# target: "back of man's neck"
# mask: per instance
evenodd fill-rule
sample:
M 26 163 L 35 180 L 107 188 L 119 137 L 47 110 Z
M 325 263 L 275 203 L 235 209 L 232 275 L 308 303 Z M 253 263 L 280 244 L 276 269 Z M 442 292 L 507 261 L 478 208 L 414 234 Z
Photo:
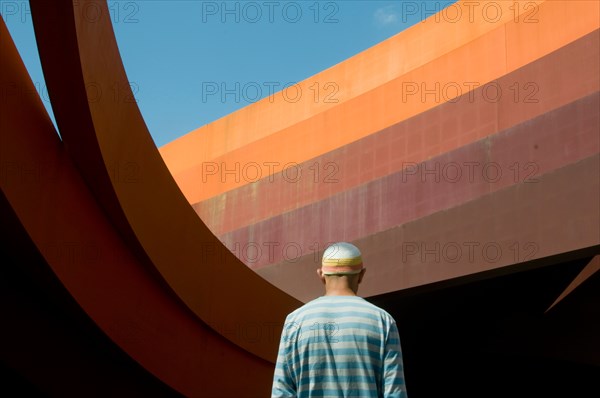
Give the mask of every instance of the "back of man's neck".
M 338 290 L 330 290 L 326 291 L 325 296 L 358 296 L 355 292 L 350 289 L 340 289 Z

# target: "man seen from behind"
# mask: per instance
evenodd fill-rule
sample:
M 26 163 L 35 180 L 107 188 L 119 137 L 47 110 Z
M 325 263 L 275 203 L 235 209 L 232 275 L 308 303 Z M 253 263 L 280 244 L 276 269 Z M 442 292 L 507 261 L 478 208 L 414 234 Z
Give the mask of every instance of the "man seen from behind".
M 357 247 L 349 243 L 341 242 L 330 246 L 324 251 L 321 268 L 316 271 L 325 287 L 325 295 L 307 303 L 287 316 L 281 338 L 272 389 L 272 398 L 285 397 L 307 398 L 320 397 L 336 398 L 341 397 L 406 398 L 402 356 L 398 330 L 394 319 L 387 312 L 357 296 L 358 287 L 365 274 L 361 253 Z

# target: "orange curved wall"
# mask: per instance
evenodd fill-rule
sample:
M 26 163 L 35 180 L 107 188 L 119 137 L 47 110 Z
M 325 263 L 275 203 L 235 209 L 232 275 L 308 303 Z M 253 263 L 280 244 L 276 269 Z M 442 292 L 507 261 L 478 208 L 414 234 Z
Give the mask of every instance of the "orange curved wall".
M 435 16 L 303 82 L 308 87 L 313 81 L 339 81 L 340 101 L 334 104 L 304 102 L 293 107 L 279 96 L 264 100 L 199 129 L 161 148 L 161 155 L 196 212 L 228 248 L 262 276 L 304 302 L 319 294 L 320 286 L 313 276 L 320 253 L 329 242 L 349 239 L 366 247 L 365 261 L 372 264 L 364 290 L 368 296 L 413 287 L 518 263 L 530 259 L 599 244 L 598 209 L 594 204 L 600 197 L 593 173 L 576 185 L 572 177 L 552 178 L 585 162 L 592 173 L 599 150 L 597 100 L 600 83 L 599 3 L 584 1 L 545 1 L 533 3 L 490 2 L 504 7 L 501 19 L 493 22 L 479 14 L 453 22 Z M 413 244 L 445 247 L 456 236 L 467 242 L 497 242 L 505 256 L 493 262 L 481 257 L 469 260 L 465 266 L 447 264 L 433 256 L 422 258 L 419 253 L 400 261 Z M 523 206 L 535 209 L 541 191 L 551 199 L 562 191 L 566 197 L 540 211 L 552 222 L 541 222 L 535 213 L 521 214 L 516 221 L 507 215 Z M 475 202 L 481 207 L 454 220 L 455 227 L 440 236 L 435 232 L 443 227 L 432 223 L 435 217 L 451 212 L 462 212 Z M 487 216 L 488 197 L 502 198 L 511 190 L 522 195 L 512 197 Z M 483 165 L 499 168 L 502 175 L 496 182 L 481 176 Z M 552 225 L 572 224 L 578 218 L 583 232 L 575 234 L 568 229 L 553 229 Z M 450 182 L 444 172 L 461 165 L 462 180 Z M 399 232 L 412 226 L 422 232 L 407 236 Z M 469 180 L 470 166 L 478 165 L 478 175 Z M 468 1 L 455 4 L 468 16 Z M 567 198 L 574 202 L 566 210 L 558 204 Z M 522 248 L 529 243 L 536 249 L 528 253 Z M 513 245 L 520 245 L 519 252 L 510 256 Z M 537 183 L 546 177 L 554 183 Z M 486 227 L 493 224 L 491 236 Z M 514 8 L 523 12 L 515 17 Z
M 409 94 L 416 84 L 431 89 L 438 83 L 443 87 L 455 82 L 467 93 L 470 87 L 483 86 L 504 75 L 598 28 L 598 3 L 583 1 L 548 1 L 537 5 L 536 23 L 525 23 L 523 18 L 517 22 L 513 17 L 492 23 L 480 16 L 472 23 L 467 19 L 460 19 L 459 24 L 447 22 L 418 24 L 383 43 L 330 69 L 331 81 L 344 82 L 348 86 L 358 86 L 354 95 L 338 104 L 328 104 L 325 110 L 320 103 L 312 103 L 311 114 L 302 114 L 289 123 L 280 123 L 281 114 L 274 106 L 271 113 L 260 110 L 271 103 L 266 99 L 218 121 L 164 147 L 161 152 L 176 180 L 190 203 L 197 203 L 245 184 L 242 178 L 205 178 L 207 174 L 206 162 L 216 163 L 220 170 L 233 170 L 236 163 L 244 165 L 254 162 L 262 165 L 274 163 L 273 167 L 263 166 L 263 176 L 274 173 L 280 173 L 283 166 L 291 162 L 300 163 L 340 147 L 453 99 L 454 90 L 444 94 L 423 96 Z M 418 42 L 421 48 L 435 48 L 436 53 L 406 67 L 398 62 L 393 73 L 382 71 L 381 76 L 392 74 L 393 78 L 383 78 L 368 90 L 362 90 L 362 57 L 389 58 L 392 51 L 403 60 L 414 58 L 419 53 L 405 44 Z M 449 142 L 442 146 L 438 143 L 427 149 L 409 148 L 407 161 L 417 161 L 455 148 L 458 144 Z M 454 43 L 451 51 L 445 46 L 436 46 L 460 27 L 460 23 L 464 24 L 465 37 Z M 220 142 L 235 142 L 228 151 L 217 147 L 206 154 L 219 135 L 226 134 Z M 415 37 L 424 26 L 436 26 L 432 33 Z M 245 137 L 239 132 L 254 130 L 262 132 Z M 352 82 L 345 81 L 345 76 L 354 76 Z M 259 117 L 250 117 L 252 111 L 259 113 Z M 281 106 L 290 105 L 280 98 Z M 524 106 L 519 108 L 528 111 L 532 107 Z M 468 137 L 472 141 L 482 137 Z M 318 78 L 307 80 L 307 84 Z

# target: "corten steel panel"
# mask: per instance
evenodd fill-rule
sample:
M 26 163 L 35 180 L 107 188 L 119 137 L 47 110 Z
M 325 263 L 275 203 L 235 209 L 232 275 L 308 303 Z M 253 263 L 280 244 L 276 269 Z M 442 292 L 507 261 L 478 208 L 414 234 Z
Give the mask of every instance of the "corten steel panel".
M 585 36 L 558 50 L 499 79 L 497 83 L 504 94 L 498 100 L 486 98 L 481 87 L 465 95 L 453 103 L 446 103 L 395 125 L 291 168 L 291 172 L 273 174 L 256 181 L 258 173 L 267 168 L 248 165 L 241 167 L 238 175 L 225 175 L 220 171 L 203 177 L 212 182 L 238 178 L 246 181 L 245 185 L 194 205 L 195 211 L 217 236 L 323 199 L 361 184 L 397 171 L 407 164 L 424 161 L 428 156 L 416 151 L 418 146 L 429 152 L 459 146 L 462 132 L 471 137 L 485 137 L 547 112 L 599 89 L 599 38 L 596 32 Z M 557 141 L 552 141 L 552 147 L 544 152 L 547 161 L 567 155 Z M 587 119 L 599 117 L 594 110 L 573 116 L 573 128 L 590 123 Z M 521 150 L 515 161 L 528 162 L 532 154 Z M 594 148 L 598 147 L 598 138 L 594 131 L 588 131 L 592 136 L 587 138 Z M 558 82 L 557 74 L 571 77 L 568 82 Z M 542 131 L 535 130 L 527 140 L 535 140 Z M 537 158 L 544 155 L 539 151 L 535 151 Z M 555 68 L 560 64 L 560 72 Z
M 274 95 L 198 129 L 161 148 L 161 153 L 165 158 L 172 173 L 176 175 L 200 161 L 207 161 L 307 118 L 381 85 L 390 80 L 425 64 L 444 54 L 461 46 L 511 20 L 533 23 L 543 1 L 521 1 L 492 3 L 492 11 L 501 8 L 498 17 L 486 18 L 481 11 L 487 5 L 482 1 L 476 6 L 460 1 L 449 6 L 442 16 L 432 16 L 396 35 L 310 78 L 298 83 L 303 95 L 296 101 L 292 102 L 281 94 Z M 415 4 L 408 4 L 406 8 L 405 18 L 425 10 L 421 7 L 417 10 L 411 9 Z M 227 139 L 222 138 L 223 131 L 227 131 Z M 319 98 L 315 100 L 318 87 Z M 326 87 L 329 82 L 335 85 Z
M 215 332 L 190 311 L 165 285 L 163 281 L 134 255 L 88 188 L 93 181 L 85 181 L 70 156 L 74 146 L 67 150 L 57 135 L 36 91 L 2 21 L 0 25 L 0 60 L 3 72 L 0 76 L 0 86 L 15 89 L 2 99 L 2 116 L 0 120 L 0 157 L 4 166 L 0 187 L 7 202 L 45 261 L 68 291 L 105 334 L 147 370 L 178 391 L 188 396 L 228 397 L 235 396 L 263 396 L 268 394 L 272 377 L 272 365 L 232 343 L 229 339 L 256 339 L 256 335 L 245 334 L 247 326 L 260 324 L 261 318 L 254 319 L 253 324 L 236 323 L 232 329 L 224 332 L 235 335 L 222 336 Z M 277 340 L 261 331 L 259 338 L 276 348 Z M 231 374 L 236 374 L 236 383 L 231 383 Z M 40 15 L 36 14 L 36 24 L 40 24 Z M 203 276 L 214 281 L 207 271 Z M 53 2 L 59 11 L 67 11 Z M 203 263 L 199 258 L 195 263 L 201 267 Z M 223 294 L 235 294 L 222 289 Z M 52 74 L 46 69 L 46 77 Z M 219 299 L 216 293 L 211 299 Z M 247 296 L 244 303 L 250 302 Z
M 418 87 L 433 88 L 438 84 L 442 87 L 455 83 L 461 88 L 470 87 L 472 83 L 483 85 L 514 70 L 506 68 L 506 56 L 507 46 L 505 29 L 503 25 L 461 47 L 374 89 L 309 118 L 211 160 L 231 170 L 236 162 L 243 165 L 253 162 L 260 164 L 275 162 L 271 172 L 279 172 L 287 162 L 302 162 L 342 146 L 432 108 L 452 98 L 453 94 L 447 94 L 439 89 L 434 89 L 439 96 L 429 95 L 423 101 L 419 95 L 407 96 L 408 84 L 415 83 Z M 175 175 L 176 180 L 191 204 L 242 185 L 242 181 L 229 180 L 224 183 L 198 184 L 202 179 L 203 165 L 200 158 L 195 166 Z M 589 17 L 597 5 L 586 3 L 588 8 L 574 8 L 569 18 L 582 18 L 582 24 L 574 31 L 564 32 L 560 29 L 555 36 L 547 37 L 537 36 L 541 41 L 553 41 L 555 49 L 597 29 L 600 23 L 595 16 Z M 531 25 L 539 26 L 559 23 L 566 15 L 557 13 L 548 13 L 551 17 Z M 535 46 L 529 49 L 535 59 L 548 53 Z M 472 142 L 475 137 L 465 135 L 459 140 L 463 143 Z M 182 148 L 181 156 L 186 156 L 193 148 Z M 530 63 L 528 58 L 515 67 Z M 552 8 L 553 1 L 541 5 Z
M 367 296 L 385 293 L 490 270 L 530 260 L 590 247 L 600 248 L 600 209 L 598 205 L 600 194 L 600 172 L 599 155 L 595 155 L 538 177 L 539 183 L 517 184 L 459 205 L 369 236 L 352 241 L 362 250 L 367 274 L 361 286 L 361 294 Z M 259 274 L 299 299 L 305 301 L 318 296 L 322 288 L 315 275 L 320 252 L 299 259 L 256 270 Z
M 198 218 L 179 190 L 154 144 L 132 95 L 119 53 L 105 1 L 87 1 L 75 3 L 65 0 L 57 2 L 32 1 L 31 6 L 41 60 L 54 112 L 61 134 L 69 153 L 100 204 L 139 259 L 152 270 L 158 271 L 171 290 L 206 324 L 242 348 L 264 359 L 275 361 L 278 345 L 266 339 L 248 339 L 231 331 L 239 325 L 255 324 L 270 325 L 282 322 L 286 314 L 298 306 L 298 302 L 265 281 L 246 267 L 230 253 Z M 89 102 L 86 87 L 91 84 L 107 91 L 116 85 L 121 88 L 122 97 L 102 95 Z M 102 17 L 95 22 L 85 18 L 84 11 L 95 3 Z M 246 302 L 252 296 L 252 305 L 239 305 Z
M 374 180 L 313 203 L 222 235 L 221 240 L 250 267 L 258 268 L 287 259 L 293 259 L 312 252 L 322 250 L 327 242 L 359 239 L 436 212 L 445 210 L 512 185 L 535 183 L 541 175 L 579 161 L 600 152 L 600 116 L 597 111 L 600 107 L 599 93 L 587 97 L 472 144 L 433 158 L 418 165 L 412 165 L 380 179 Z

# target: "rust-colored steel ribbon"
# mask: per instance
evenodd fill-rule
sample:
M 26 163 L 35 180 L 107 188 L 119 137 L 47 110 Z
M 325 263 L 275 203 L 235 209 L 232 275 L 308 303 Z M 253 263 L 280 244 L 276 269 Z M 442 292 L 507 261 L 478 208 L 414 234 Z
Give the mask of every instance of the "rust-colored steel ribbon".
M 54 1 L 32 0 L 31 10 L 44 73 L 60 133 L 71 156 L 97 200 L 140 260 L 157 270 L 174 293 L 203 321 L 216 331 L 244 349 L 264 359 L 274 361 L 277 345 L 272 336 L 275 326 L 283 322 L 284 315 L 299 305 L 297 301 L 262 279 L 242 264 L 204 225 L 184 198 L 165 165 L 150 135 L 135 101 L 121 60 L 105 1 L 85 0 L 74 2 L 67 0 Z M 248 327 L 257 328 L 252 339 L 245 333 L 231 332 Z M 97 11 L 93 19 L 87 14 L 91 8 Z
M 19 257 L 19 250 L 39 251 L 46 264 L 36 264 L 49 267 L 85 312 L 106 335 L 144 368 L 184 395 L 195 397 L 268 396 L 273 372 L 272 364 L 244 350 L 210 328 L 185 306 L 165 285 L 164 281 L 136 256 L 100 206 L 90 187 L 95 182 L 82 175 L 70 156 L 77 149 L 61 142 L 4 24 L 0 18 L 0 86 L 3 90 L 0 124 L 0 158 L 3 168 L 0 184 L 2 203 L 11 209 L 0 209 L 15 214 L 28 236 L 18 244 L 14 254 Z M 229 333 L 252 342 L 260 339 L 266 345 L 277 346 L 277 331 L 259 336 L 257 328 L 261 320 L 257 319 L 255 323 L 246 325 L 239 323 Z M 90 391 L 80 391 L 82 396 L 95 395 L 94 386 L 89 386 Z M 2 228 L 1 234 L 13 233 L 10 229 Z M 235 375 L 235 383 L 231 382 L 231 375 Z M 75 121 L 78 114 L 70 114 Z M 250 296 L 245 303 L 252 303 Z M 59 95 L 70 97 L 61 91 Z M 274 317 L 285 315 L 273 313 Z

